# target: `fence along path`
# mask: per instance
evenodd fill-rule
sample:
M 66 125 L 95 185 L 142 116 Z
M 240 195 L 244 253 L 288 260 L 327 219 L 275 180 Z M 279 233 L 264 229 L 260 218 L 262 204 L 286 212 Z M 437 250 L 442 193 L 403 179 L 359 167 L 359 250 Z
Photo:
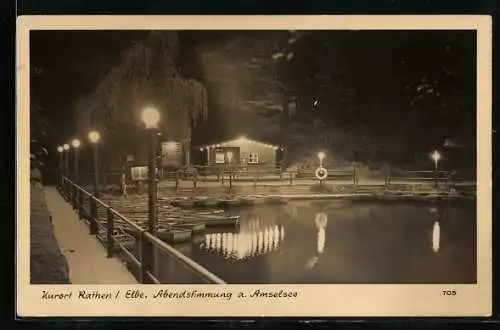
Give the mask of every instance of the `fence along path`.
M 117 258 L 106 258 L 106 251 L 100 243 L 92 236 L 88 235 L 88 229 L 84 222 L 78 220 L 78 216 L 74 211 L 71 205 L 67 203 L 59 193 L 57 189 L 53 187 L 46 187 L 45 191 L 48 207 L 52 215 L 52 221 L 56 238 L 59 244 L 61 251 L 66 257 L 69 267 L 69 273 L 71 284 L 133 284 L 138 282 L 130 272 L 129 272 L 124 264 Z
M 92 237 L 96 244 L 100 244 L 96 236 L 100 234 L 104 236 L 104 243 L 106 247 L 106 254 L 108 258 L 113 258 L 115 254 L 115 248 L 119 248 L 133 265 L 132 268 L 138 270 L 139 281 L 144 284 L 151 283 L 159 284 L 160 281 L 155 273 L 158 265 L 155 261 L 159 252 L 169 260 L 180 266 L 192 276 L 186 276 L 188 283 L 192 283 L 189 279 L 195 277 L 203 283 L 218 284 L 225 284 L 225 282 L 205 268 L 175 249 L 171 246 L 162 241 L 92 194 L 66 177 L 63 177 L 60 192 L 78 213 L 76 216 L 76 221 L 86 223 L 88 220 L 90 235 L 87 237 Z M 126 225 L 130 231 L 131 230 L 139 246 L 139 254 L 135 253 L 117 239 L 117 233 L 118 223 L 121 228 Z M 98 208 L 104 209 L 106 214 L 106 222 L 99 221 L 98 215 L 103 213 Z M 90 209 L 86 209 L 84 205 L 90 205 Z M 78 219 L 83 219 L 87 221 L 78 221 Z

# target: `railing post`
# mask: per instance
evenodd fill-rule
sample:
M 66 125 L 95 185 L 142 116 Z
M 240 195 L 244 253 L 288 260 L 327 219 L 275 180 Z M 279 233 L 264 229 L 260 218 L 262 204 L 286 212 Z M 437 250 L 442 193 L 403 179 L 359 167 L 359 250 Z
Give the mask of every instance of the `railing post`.
M 78 197 L 78 213 L 79 219 L 82 219 L 83 217 L 83 203 L 84 198 L 83 197 L 83 193 L 79 192 Z
M 68 180 L 67 179 L 66 177 L 65 183 L 65 187 L 64 191 L 65 199 L 67 202 L 70 200 L 70 184 Z
M 63 197 L 64 197 L 65 193 L 64 195 L 64 188 L 65 182 L 64 177 L 65 176 L 61 175 L 60 188 L 60 192 Z
M 147 284 L 152 283 L 147 273 L 150 272 L 151 274 L 152 266 L 153 248 L 151 243 L 146 239 L 145 234 L 146 236 L 146 231 L 142 231 L 140 234 L 141 252 L 141 259 L 140 280 L 141 284 Z
M 77 196 L 77 189 L 78 189 L 75 183 L 73 183 L 72 186 L 72 205 L 74 210 L 78 209 L 77 208 L 77 201 L 78 203 Z
M 293 173 L 291 170 L 289 177 L 289 184 L 292 185 L 293 185 Z
M 356 165 L 353 165 L 352 172 L 353 185 L 356 185 Z
M 106 242 L 107 252 L 107 258 L 112 258 L 114 255 L 114 243 L 113 239 L 114 227 L 114 221 L 113 212 L 112 212 L 110 207 L 108 207 L 107 210 L 107 238 Z
M 390 168 L 388 168 L 387 170 L 386 168 L 385 175 L 385 188 L 387 191 L 390 187 L 391 176 L 392 172 Z
M 98 229 L 97 226 L 97 203 L 95 199 L 96 198 L 91 198 L 91 212 L 89 222 L 90 220 L 90 234 L 93 235 L 97 234 Z

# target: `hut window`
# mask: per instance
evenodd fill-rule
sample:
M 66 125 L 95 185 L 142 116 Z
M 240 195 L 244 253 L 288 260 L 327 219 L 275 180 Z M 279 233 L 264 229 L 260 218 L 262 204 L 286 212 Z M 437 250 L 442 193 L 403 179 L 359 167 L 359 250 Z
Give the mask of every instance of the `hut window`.
M 250 164 L 258 164 L 259 162 L 259 156 L 257 152 L 251 152 L 249 153 L 248 162 Z
M 216 152 L 215 155 L 215 163 L 220 164 L 226 163 L 225 162 L 225 153 L 223 152 Z

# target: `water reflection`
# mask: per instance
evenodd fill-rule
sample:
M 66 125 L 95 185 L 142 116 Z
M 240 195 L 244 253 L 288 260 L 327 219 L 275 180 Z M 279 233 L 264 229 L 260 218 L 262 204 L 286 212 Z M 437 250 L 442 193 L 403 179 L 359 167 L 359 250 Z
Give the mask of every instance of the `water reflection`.
M 437 208 L 433 207 L 431 207 L 430 209 L 429 207 L 429 212 L 434 215 L 435 220 L 433 224 L 432 237 L 432 250 L 436 253 L 438 253 L 440 249 L 440 244 L 441 228 L 439 220 L 440 216 Z
M 317 250 L 320 255 L 324 252 L 325 243 L 326 239 L 325 230 L 328 220 L 328 216 L 324 213 L 317 213 L 315 220 L 316 225 L 318 229 Z
M 375 203 L 355 204 L 347 202 L 323 202 L 296 201 L 285 205 L 265 205 L 257 207 L 239 209 L 234 213 L 241 216 L 239 230 L 221 228 L 212 233 L 208 232 L 200 236 L 203 242 L 191 244 L 190 257 L 230 283 L 396 283 L 400 284 L 417 283 L 474 283 L 476 266 L 475 217 L 475 205 L 434 203 L 427 205 L 416 204 L 380 205 Z
M 206 234 L 204 242 L 200 246 L 201 250 L 214 251 L 228 259 L 241 260 L 258 256 L 276 250 L 284 240 L 285 232 L 284 226 L 275 225 L 266 227 L 260 230 L 260 222 L 258 218 L 253 218 L 245 229 L 237 233 L 227 232 L 222 232 Z
M 318 230 L 317 239 L 317 254 L 306 262 L 305 269 L 312 269 L 316 265 L 319 260 L 320 255 L 324 252 L 325 245 L 326 241 L 326 233 L 325 229 L 328 221 L 328 215 L 322 212 L 318 212 L 315 217 L 315 223 Z
M 436 221 L 434 224 L 433 228 L 432 241 L 432 248 L 435 253 L 439 252 L 440 246 L 440 226 L 439 221 Z

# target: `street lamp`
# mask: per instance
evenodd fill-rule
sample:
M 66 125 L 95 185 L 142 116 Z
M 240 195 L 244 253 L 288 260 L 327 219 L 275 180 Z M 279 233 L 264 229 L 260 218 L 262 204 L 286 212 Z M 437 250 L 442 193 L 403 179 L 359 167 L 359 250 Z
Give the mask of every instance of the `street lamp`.
M 99 132 L 95 131 L 91 131 L 88 135 L 88 138 L 91 143 L 94 147 L 94 194 L 97 198 L 98 192 L 99 180 L 99 176 L 98 155 L 98 145 L 100 140 L 100 136 Z
M 70 148 L 69 144 L 65 144 L 63 145 L 64 157 L 64 175 L 67 176 L 69 171 L 69 167 L 68 152 Z
M 149 132 L 148 178 L 149 191 L 148 202 L 148 232 L 155 237 L 157 234 L 157 216 L 156 212 L 157 194 L 156 174 L 155 171 L 156 164 L 155 160 L 156 156 L 156 132 L 160 118 L 160 114 L 157 109 L 150 107 L 143 109 L 141 114 L 141 118 L 144 123 L 146 128 Z M 156 268 L 154 249 L 152 245 L 148 244 L 145 248 L 142 261 L 144 269 L 152 271 Z
M 158 111 L 154 108 L 148 107 L 143 110 L 141 116 L 142 121 L 145 123 L 147 129 L 154 129 L 158 128 L 158 123 L 160 119 L 160 115 Z
M 74 175 L 73 179 L 75 184 L 78 185 L 79 183 L 79 153 L 80 141 L 77 139 L 73 139 L 71 143 L 72 148 L 73 146 L 74 152 Z M 77 207 L 79 200 L 79 192 L 75 185 L 74 187 L 73 193 L 74 203 L 74 208 L 77 208 L 80 215 L 80 209 L 81 208 Z
M 157 195 L 155 166 L 156 146 L 156 129 L 158 128 L 158 124 L 160 120 L 160 115 L 157 109 L 150 107 L 143 109 L 141 114 L 141 118 L 144 123 L 146 128 L 149 132 L 149 142 L 148 177 L 149 190 L 148 203 L 149 210 L 148 225 L 148 230 L 152 235 L 156 236 L 157 228 L 156 209 Z
M 63 167 L 63 152 L 64 150 L 63 146 L 59 146 L 57 147 L 57 151 L 59 154 L 59 158 L 58 175 L 59 185 L 63 184 L 62 183 Z
M 232 151 L 228 151 L 226 154 L 227 159 L 229 164 L 229 188 L 231 191 L 232 187 L 232 167 L 233 153 Z
M 73 139 L 71 144 L 74 150 L 74 179 L 76 184 L 78 184 L 79 180 L 79 151 L 78 153 L 81 142 L 77 139 Z
M 325 157 L 325 153 L 323 152 L 318 152 L 317 156 L 318 156 L 320 164 L 320 166 L 324 167 L 323 166 L 323 161 Z
M 431 155 L 432 160 L 433 158 L 434 164 L 435 185 L 435 187 L 437 187 L 438 181 L 438 163 L 441 158 L 441 154 L 436 150 L 435 149 Z

